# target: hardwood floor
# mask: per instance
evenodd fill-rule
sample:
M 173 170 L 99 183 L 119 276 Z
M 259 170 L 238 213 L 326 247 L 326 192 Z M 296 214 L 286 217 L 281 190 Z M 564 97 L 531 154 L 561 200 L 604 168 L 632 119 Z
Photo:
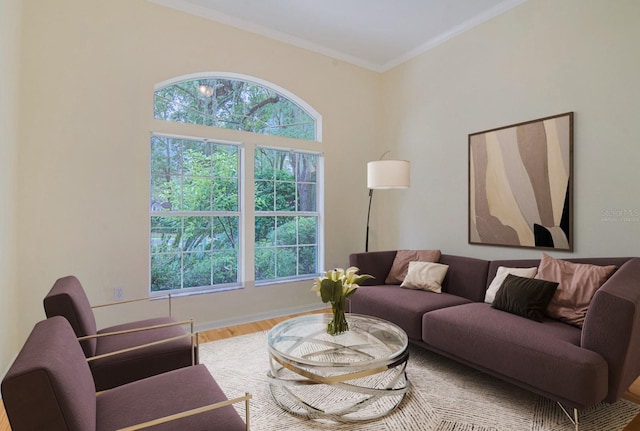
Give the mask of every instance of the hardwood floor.
M 325 312 L 325 309 L 310 313 L 304 313 L 261 321 L 207 331 L 199 334 L 199 339 L 200 343 L 204 343 L 266 330 L 268 330 L 280 322 L 299 315 Z M 640 404 L 640 377 L 631 386 L 623 398 L 627 399 L 636 403 Z M 0 403 L 0 431 L 11 431 L 11 429 L 2 403 Z M 625 427 L 623 431 L 640 431 L 640 413 Z

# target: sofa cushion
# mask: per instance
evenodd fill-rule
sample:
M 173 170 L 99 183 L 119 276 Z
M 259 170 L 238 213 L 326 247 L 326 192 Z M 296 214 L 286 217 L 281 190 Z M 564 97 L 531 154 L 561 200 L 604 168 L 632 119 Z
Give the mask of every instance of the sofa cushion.
M 438 262 L 441 254 L 440 250 L 398 250 L 395 257 L 391 268 L 385 280 L 385 284 L 399 284 L 403 282 L 408 272 L 409 263 L 413 261 L 426 262 Z
M 359 288 L 350 300 L 350 312 L 374 316 L 390 321 L 401 327 L 407 334 L 410 339 L 420 340 L 422 336 L 422 317 L 425 312 L 471 302 L 467 299 L 446 293 L 439 294 L 420 290 L 404 289 L 397 285 L 380 285 Z
M 445 352 L 452 357 L 512 380 L 518 381 L 539 392 L 569 401 L 579 407 L 592 405 L 602 400 L 607 394 L 608 367 L 606 361 L 598 354 L 580 347 L 581 330 L 577 328 L 552 319 L 545 319 L 540 323 L 498 310 L 485 303 L 472 303 L 428 312 L 423 317 L 423 341 L 438 351 Z
M 555 259 L 542 252 L 542 257 L 536 278 L 558 282 L 559 286 L 547 310 L 549 316 L 559 319 L 576 326 L 582 327 L 589 305 L 596 291 L 617 267 L 613 265 L 603 266 L 587 264 L 581 264 Z
M 190 366 L 192 362 L 191 349 L 191 341 L 189 337 L 185 336 L 175 340 L 101 359 L 97 359 L 90 363 L 96 386 L 100 390 L 111 388 L 126 383 L 182 367 Z M 96 349 L 96 355 L 107 353 L 186 334 L 182 325 L 104 337 L 99 337 Z M 100 334 L 176 322 L 173 317 L 160 317 L 103 328 L 98 333 Z
M 127 384 L 97 395 L 97 431 L 115 430 L 161 417 L 223 401 L 228 399 L 203 364 L 177 370 Z M 246 429 L 245 424 L 232 405 L 154 427 L 153 431 L 190 430 L 221 430 L 238 431 Z
M 445 278 L 442 284 L 442 291 L 474 301 L 482 301 L 485 295 L 487 284 L 487 274 L 490 261 L 467 257 L 442 254 L 439 263 L 448 265 L 449 269 Z
M 496 295 L 495 299 L 492 304 L 493 308 L 504 311 L 537 321 L 541 322 L 547 307 L 557 288 L 558 283 L 524 277 L 519 277 L 512 274 L 508 274 Z
M 495 295 L 502 285 L 506 277 L 510 274 L 522 277 L 533 278 L 537 271 L 537 266 L 529 268 L 516 268 L 501 266 L 497 268 L 496 273 L 488 287 L 485 296 L 484 302 L 488 303 L 492 303 L 495 298 Z
M 409 269 L 405 278 L 401 285 L 401 287 L 412 289 L 417 289 L 431 291 L 437 293 L 441 293 L 442 282 L 448 270 L 448 266 L 442 264 L 430 262 L 417 262 L 413 261 L 409 263 Z

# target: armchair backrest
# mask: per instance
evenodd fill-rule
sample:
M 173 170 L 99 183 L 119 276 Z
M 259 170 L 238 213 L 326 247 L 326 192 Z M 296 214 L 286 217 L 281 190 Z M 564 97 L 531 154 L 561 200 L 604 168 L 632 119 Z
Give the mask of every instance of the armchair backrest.
M 58 316 L 39 322 L 34 328 L 2 382 L 1 388 L 3 400 L 12 431 L 34 431 L 38 430 L 59 431 L 96 431 L 96 402 L 95 387 L 90 369 L 69 323 L 62 317 Z
M 44 299 L 44 308 L 47 317 L 61 316 L 67 319 L 75 333 L 76 337 L 80 337 L 90 335 L 95 335 L 97 331 L 97 327 L 94 314 L 88 299 L 84 290 L 78 279 L 74 276 L 67 276 L 57 280 L 49 292 Z M 96 351 L 96 339 L 82 340 L 81 345 L 86 357 L 94 356 Z

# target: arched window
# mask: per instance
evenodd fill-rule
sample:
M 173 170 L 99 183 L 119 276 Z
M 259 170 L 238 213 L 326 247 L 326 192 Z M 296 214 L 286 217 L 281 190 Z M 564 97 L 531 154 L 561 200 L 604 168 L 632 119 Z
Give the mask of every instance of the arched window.
M 154 118 L 170 121 L 211 126 L 307 140 L 317 140 L 316 127 L 316 118 L 297 103 L 281 89 L 273 89 L 262 84 L 244 79 L 230 77 L 207 77 L 191 78 L 161 86 L 154 93 Z
M 307 142 L 300 149 L 292 148 L 292 139 L 284 139 L 281 148 L 270 139 L 268 145 L 212 140 L 213 130 L 207 137 L 153 133 L 151 138 L 150 239 L 151 291 L 239 288 L 245 280 L 255 280 L 257 284 L 314 277 L 318 274 L 321 261 L 322 216 L 321 185 L 322 153 L 308 149 L 319 144 Z M 304 102 L 285 90 L 254 78 L 228 74 L 211 76 L 189 76 L 158 84 L 154 93 L 154 115 L 156 119 L 252 132 L 308 141 L 320 141 L 321 116 Z M 256 233 L 250 238 L 243 234 L 250 229 Z M 242 225 L 252 219 L 253 226 Z M 254 169 L 242 169 L 250 163 Z M 255 187 L 241 187 L 252 183 Z

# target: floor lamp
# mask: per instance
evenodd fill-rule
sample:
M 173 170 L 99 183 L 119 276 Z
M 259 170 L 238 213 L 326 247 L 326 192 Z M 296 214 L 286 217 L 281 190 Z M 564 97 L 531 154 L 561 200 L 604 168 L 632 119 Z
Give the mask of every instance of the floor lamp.
M 408 188 L 410 185 L 410 162 L 403 160 L 380 160 L 376 161 L 368 162 L 367 167 L 367 186 L 369 190 L 369 202 L 367 219 L 365 252 L 368 252 L 369 244 L 369 225 L 373 190 L 378 189 L 393 189 Z

